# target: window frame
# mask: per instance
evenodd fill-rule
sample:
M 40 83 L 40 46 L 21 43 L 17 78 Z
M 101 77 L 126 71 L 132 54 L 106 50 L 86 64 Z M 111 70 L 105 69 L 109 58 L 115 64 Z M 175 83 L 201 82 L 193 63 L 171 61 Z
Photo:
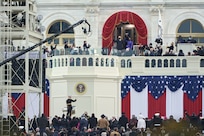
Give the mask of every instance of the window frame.
M 52 40 L 51 42 L 47 42 L 46 45 L 49 46 L 56 44 L 57 43 L 52 42 L 56 39 L 59 39 L 59 43 L 56 45 L 64 47 L 64 39 L 68 39 L 68 45 L 70 45 L 70 47 L 73 43 L 74 40 L 75 42 L 75 33 L 73 28 L 73 33 L 63 33 L 57 37 Z M 57 21 L 53 21 L 49 26 L 46 33 L 46 37 L 50 37 L 55 34 L 57 33 L 49 33 L 50 29 L 52 26 L 53 25 L 58 22 L 60 22 L 60 31 L 62 31 L 62 24 L 65 23 L 66 23 L 70 26 L 71 24 L 68 22 L 64 20 L 55 20 Z

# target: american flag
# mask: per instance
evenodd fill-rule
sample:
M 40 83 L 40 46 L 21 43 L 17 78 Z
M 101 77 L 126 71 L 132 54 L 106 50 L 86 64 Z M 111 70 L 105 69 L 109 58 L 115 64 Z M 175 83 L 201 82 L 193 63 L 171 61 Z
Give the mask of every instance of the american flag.
M 186 76 L 184 81 L 185 81 L 183 89 L 185 92 L 186 93 L 187 93 L 189 98 L 192 100 L 196 100 L 196 99 L 198 96 L 199 91 L 203 88 L 201 87 L 204 87 L 204 83 L 203 76 Z
M 48 97 L 50 93 L 50 83 L 48 79 L 46 79 L 45 82 L 45 93 Z
M 12 100 L 12 107 L 13 113 L 17 118 L 25 107 L 25 93 L 13 93 L 11 94 Z M 37 93 L 28 93 L 28 100 L 27 98 L 28 106 L 28 116 L 31 118 L 33 118 L 34 115 L 39 115 L 39 100 L 40 102 L 39 94 Z M 50 92 L 50 83 L 48 79 L 46 79 L 45 82 L 45 92 L 43 94 L 43 111 L 44 113 L 48 118 L 49 114 L 49 109 L 50 104 L 49 100 Z
M 12 98 L 12 108 L 14 116 L 19 117 L 20 113 L 22 112 L 25 107 L 26 109 L 25 100 L 26 94 L 24 93 L 13 93 L 11 94 Z M 33 118 L 35 114 L 36 116 L 39 115 L 39 103 L 40 99 L 39 98 L 39 94 L 37 93 L 35 93 L 31 92 L 33 93 L 28 93 L 27 98 L 28 96 L 27 101 L 28 108 L 27 106 L 28 116 L 29 118 Z
M 25 109 L 25 94 L 23 93 L 13 93 L 11 94 L 12 98 L 12 107 L 13 113 L 16 117 L 20 117 L 19 116 L 22 111 L 24 107 Z
M 184 109 L 191 113 L 198 113 L 203 110 L 202 91 L 204 87 L 204 78 L 201 74 L 197 76 L 126 76 L 122 81 L 121 86 L 122 108 L 122 112 L 125 112 L 128 117 L 134 114 L 139 116 L 139 113 L 143 112 L 142 114 L 148 116 L 146 117 L 151 118 L 156 112 L 160 112 L 163 116 L 167 117 L 173 114 L 178 118 L 183 116 Z
M 44 113 L 48 118 L 49 116 L 49 108 L 50 104 L 49 100 L 50 92 L 50 83 L 48 79 L 46 79 L 45 82 L 45 86 L 44 99 L 44 103 L 43 101 L 44 106 L 43 104 Z

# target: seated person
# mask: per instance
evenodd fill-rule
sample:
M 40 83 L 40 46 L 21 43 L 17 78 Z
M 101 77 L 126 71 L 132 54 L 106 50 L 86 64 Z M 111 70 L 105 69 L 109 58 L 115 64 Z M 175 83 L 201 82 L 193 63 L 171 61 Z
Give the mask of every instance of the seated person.
M 189 37 L 187 40 L 187 43 L 196 43 L 196 40 L 194 39 L 190 36 Z
M 177 43 L 185 43 L 185 41 L 180 34 L 177 41 Z

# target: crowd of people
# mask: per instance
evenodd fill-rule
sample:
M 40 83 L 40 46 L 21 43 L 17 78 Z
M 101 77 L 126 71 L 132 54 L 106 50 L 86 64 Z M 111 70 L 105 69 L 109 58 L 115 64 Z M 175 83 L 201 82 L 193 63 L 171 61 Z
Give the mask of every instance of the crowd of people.
M 69 95 L 66 101 L 67 107 L 67 114 L 62 114 L 62 116 L 55 115 L 52 119 L 48 119 L 43 113 L 40 118 L 35 116 L 31 119 L 29 119 L 29 125 L 28 123 L 29 133 L 25 129 L 27 124 L 25 124 L 25 109 L 20 113 L 19 118 L 17 122 L 18 126 L 12 125 L 11 134 L 13 136 L 199 136 L 204 135 L 204 117 L 202 117 L 202 111 L 200 111 L 198 115 L 193 114 L 189 115 L 187 111 L 184 111 L 184 117 L 178 120 L 174 119 L 173 115 L 170 115 L 168 119 L 160 115 L 160 113 L 155 113 L 152 118 L 148 118 L 142 115 L 141 113 L 137 116 L 134 115 L 129 119 L 124 112 L 118 119 L 114 115 L 110 118 L 103 114 L 98 119 L 93 112 L 90 117 L 88 112 L 84 112 L 80 117 L 77 117 L 72 114 L 72 102 L 78 101 L 70 96 Z
M 153 117 L 149 119 L 145 117 L 141 114 L 137 116 L 133 115 L 129 120 L 124 113 L 118 119 L 115 117 L 109 118 L 103 114 L 98 119 L 93 112 L 90 117 L 87 112 L 84 112 L 80 118 L 75 116 L 71 117 L 67 114 L 67 115 L 63 114 L 61 117 L 56 115 L 50 121 L 46 118 L 44 114 L 38 118 L 36 117 L 30 120 L 29 125 L 29 132 L 21 131 L 21 134 L 17 133 L 13 134 L 24 136 L 166 136 L 202 136 L 204 132 L 204 118 L 200 116 L 203 114 L 201 112 L 197 115 L 194 114 L 190 115 L 185 111 L 185 116 L 177 121 L 172 115 L 168 118 L 163 118 L 159 113 L 155 113 Z
M 88 41 L 84 41 L 82 46 L 84 47 L 78 46 L 77 46 L 73 43 L 72 45 L 68 45 L 68 44 L 65 40 L 64 45 L 64 49 L 62 51 L 64 52 L 62 53 L 61 54 L 57 48 L 57 44 L 53 45 L 51 43 L 50 50 L 48 49 L 49 48 L 44 46 L 43 49 L 44 54 L 47 54 L 47 56 L 54 56 L 62 54 L 65 55 L 89 55 L 89 48 L 92 46 L 86 42 Z
M 183 50 L 181 49 L 177 51 L 177 45 L 180 43 L 196 43 L 196 42 L 191 36 L 186 40 L 184 40 L 180 35 L 179 37 L 175 43 L 173 41 L 168 47 L 167 45 L 164 53 L 163 51 L 164 47 L 163 45 L 163 41 L 160 37 L 155 40 L 155 44 L 154 46 L 152 42 L 147 45 L 138 44 L 134 45 L 133 40 L 126 34 L 123 40 L 121 36 L 120 36 L 115 40 L 113 40 L 113 46 L 111 50 L 107 48 L 102 48 L 101 54 L 103 55 L 107 55 L 126 56 L 186 56 L 186 55 L 191 56 L 199 55 L 200 56 L 204 56 L 204 46 L 199 46 L 194 50 L 190 51 L 186 54 L 184 54 Z M 89 45 L 85 40 L 82 46 L 75 46 L 74 42 L 72 46 L 65 42 L 64 45 L 63 53 L 59 53 L 59 49 L 56 49 L 57 45 L 53 46 L 52 44 L 50 47 L 50 52 L 48 48 L 44 48 L 44 53 L 46 53 L 50 56 L 58 55 L 62 54 L 69 55 L 86 55 L 90 54 L 90 43 Z

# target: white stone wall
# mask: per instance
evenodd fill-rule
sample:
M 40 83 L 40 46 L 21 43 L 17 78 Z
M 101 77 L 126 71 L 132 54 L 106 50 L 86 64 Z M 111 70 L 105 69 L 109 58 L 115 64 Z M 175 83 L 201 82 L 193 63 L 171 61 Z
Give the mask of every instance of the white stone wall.
M 164 50 L 171 42 L 175 42 L 175 38 L 178 27 L 181 22 L 186 19 L 195 19 L 204 24 L 204 17 L 203 13 L 204 11 L 203 7 L 204 3 L 202 0 L 196 0 L 180 1 L 178 2 L 174 0 L 141 0 L 137 1 L 131 0 L 126 1 L 118 0 L 77 0 L 73 1 L 71 0 L 68 2 L 64 0 L 59 1 L 49 1 L 49 3 L 45 0 L 37 0 L 38 14 L 44 15 L 43 16 L 42 24 L 47 28 L 53 21 L 62 19 L 67 21 L 73 24 L 84 18 L 86 18 L 91 25 L 91 30 L 92 32 L 90 36 L 84 35 L 82 31 L 80 26 L 74 28 L 75 34 L 75 42 L 77 46 L 82 46 L 84 39 L 90 44 L 92 48 L 101 48 L 102 44 L 102 30 L 104 24 L 111 15 L 117 12 L 122 11 L 129 11 L 134 13 L 140 16 L 144 21 L 147 27 L 148 31 L 148 43 L 152 42 L 152 44 L 157 36 L 158 8 L 161 10 L 162 21 L 164 30 L 163 31 Z M 46 30 L 43 34 L 46 35 Z
M 153 42 L 157 36 L 158 20 L 158 7 L 161 11 L 162 20 L 164 29 L 163 31 L 164 51 L 171 42 L 175 42 L 176 33 L 180 23 L 186 19 L 193 19 L 197 20 L 202 24 L 204 24 L 204 0 L 136 0 L 74 0 L 62 0 L 58 1 L 54 0 L 37 0 L 38 15 L 43 15 L 42 25 L 46 28 L 53 22 L 56 20 L 65 20 L 72 24 L 77 22 L 82 19 L 86 18 L 91 25 L 92 34 L 89 36 L 84 35 L 80 26 L 74 27 L 75 35 L 75 44 L 80 47 L 85 39 L 90 44 L 92 48 L 102 48 L 102 32 L 103 26 L 109 17 L 115 13 L 121 11 L 130 11 L 140 16 L 145 23 L 148 30 L 148 43 Z M 86 110 L 90 115 L 93 111 L 98 117 L 103 113 L 110 117 L 113 116 L 119 117 L 121 110 L 120 93 L 120 89 L 119 85 L 120 77 L 115 76 L 115 77 L 108 79 L 94 78 L 90 79 L 87 77 L 83 78 L 79 77 L 71 77 L 61 76 L 57 74 L 60 70 L 55 73 L 49 73 L 50 79 L 52 80 L 51 85 L 51 103 L 50 112 L 51 116 L 62 114 L 62 108 L 67 106 L 65 102 L 68 95 L 72 95 L 78 101 L 72 105 L 76 105 L 76 116 L 80 116 Z M 75 90 L 75 85 L 80 82 L 83 82 L 87 87 L 87 92 L 82 95 L 77 94 Z M 66 72 L 70 72 L 68 68 Z M 46 30 L 43 34 L 46 35 Z
M 113 116 L 119 117 L 121 114 L 120 88 L 119 79 L 115 78 L 111 78 L 91 77 L 93 78 L 87 77 L 82 77 L 80 76 L 77 78 L 76 74 L 75 77 L 65 77 L 62 79 L 52 77 L 50 80 L 51 85 L 50 90 L 51 90 L 50 95 L 50 118 L 51 118 L 55 115 L 61 116 L 63 113 L 67 114 L 62 109 L 66 107 L 66 100 L 68 96 L 72 96 L 73 99 L 77 99 L 77 101 L 72 103 L 74 107 L 75 113 L 73 116 L 77 116 L 77 117 L 81 116 L 84 112 L 88 112 L 89 116 L 90 115 L 94 112 L 97 117 L 100 117 L 100 115 L 105 114 L 106 116 L 111 118 Z M 79 82 L 84 84 L 86 88 L 85 92 L 81 94 L 76 91 L 76 86 Z

